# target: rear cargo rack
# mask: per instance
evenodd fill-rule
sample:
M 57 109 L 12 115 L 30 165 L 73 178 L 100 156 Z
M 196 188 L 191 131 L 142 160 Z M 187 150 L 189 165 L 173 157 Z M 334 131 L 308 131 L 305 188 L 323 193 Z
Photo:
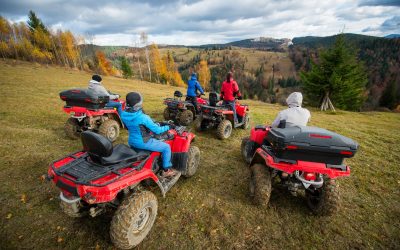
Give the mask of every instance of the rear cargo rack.
M 70 162 L 59 168 L 55 168 L 54 164 L 61 160 L 58 160 L 52 163 L 51 167 L 56 174 L 77 184 L 100 187 L 105 186 L 121 178 L 134 171 L 140 171 L 143 167 L 150 156 L 147 156 L 144 160 L 139 156 L 134 160 L 129 162 L 123 161 L 119 163 L 113 165 L 107 166 L 100 165 L 95 163 L 90 160 L 88 155 L 86 152 L 78 157 L 74 155 L 80 152 L 76 152 L 64 158 L 64 159 L 70 157 L 74 159 Z M 96 184 L 92 183 L 93 181 L 101 178 L 110 174 L 115 174 L 116 177 L 104 183 L 100 184 Z M 131 169 L 121 174 L 118 170 L 130 167 Z M 140 160 L 140 164 L 133 165 Z

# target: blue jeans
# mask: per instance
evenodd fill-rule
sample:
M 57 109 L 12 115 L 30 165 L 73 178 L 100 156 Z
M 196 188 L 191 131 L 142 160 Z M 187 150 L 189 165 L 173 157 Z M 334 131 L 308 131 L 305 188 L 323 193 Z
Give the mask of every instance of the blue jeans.
M 114 101 L 110 101 L 104 106 L 106 107 L 110 107 L 117 108 L 118 113 L 121 115 L 122 111 L 122 104 L 120 102 Z
M 157 139 L 151 138 L 150 140 L 145 143 L 144 143 L 138 147 L 137 148 L 143 149 L 155 152 L 160 152 L 162 155 L 162 166 L 164 170 L 165 170 L 169 169 L 172 165 L 171 160 L 171 150 L 170 145 Z
M 235 124 L 238 123 L 237 115 L 236 113 L 235 100 L 231 101 L 228 101 L 224 100 L 223 103 L 223 105 L 227 105 L 228 106 L 232 109 L 233 113 L 234 119 Z

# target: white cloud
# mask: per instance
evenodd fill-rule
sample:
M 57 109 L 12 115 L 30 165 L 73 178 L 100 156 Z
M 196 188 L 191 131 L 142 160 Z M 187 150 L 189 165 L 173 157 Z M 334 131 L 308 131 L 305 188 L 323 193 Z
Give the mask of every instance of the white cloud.
M 125 0 L 114 2 L 103 0 L 77 0 L 63 1 L 59 0 L 31 1 L 26 0 L 16 1 L 0 0 L 0 15 L 15 20 L 25 18 L 30 9 L 34 10 L 45 23 L 54 28 L 71 29 L 74 33 L 95 35 L 95 43 L 103 45 L 132 45 L 139 32 L 144 31 L 149 32 L 149 40 L 162 44 L 173 44 L 196 45 L 208 43 L 223 43 L 241 39 L 263 36 L 268 36 L 277 38 L 312 35 L 319 36 L 333 35 L 341 31 L 381 36 L 389 33 L 400 33 L 396 17 L 400 16 L 399 0 L 310 0 L 298 1 L 292 0 L 274 1 L 244 0 L 240 1 L 210 0 L 193 1 L 181 0 L 164 1 L 160 0 L 143 1 L 135 0 Z

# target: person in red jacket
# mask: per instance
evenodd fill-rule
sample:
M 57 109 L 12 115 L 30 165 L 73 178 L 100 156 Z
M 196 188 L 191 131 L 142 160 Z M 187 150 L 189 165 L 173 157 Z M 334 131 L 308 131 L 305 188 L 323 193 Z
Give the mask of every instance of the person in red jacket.
M 225 80 L 222 84 L 221 93 L 220 97 L 223 102 L 224 105 L 228 105 L 233 111 L 234 119 L 235 123 L 238 123 L 235 105 L 235 97 L 236 97 L 240 100 L 242 99 L 237 82 L 233 79 L 232 74 L 230 71 L 227 75 L 226 82 Z

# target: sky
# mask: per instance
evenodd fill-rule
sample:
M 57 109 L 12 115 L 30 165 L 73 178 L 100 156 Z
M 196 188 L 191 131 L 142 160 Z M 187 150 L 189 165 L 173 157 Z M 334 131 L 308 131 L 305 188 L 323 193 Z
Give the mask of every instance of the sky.
M 142 31 L 147 33 L 149 42 L 154 42 L 158 44 L 195 45 L 218 43 L 225 43 L 244 39 L 260 37 L 289 38 L 304 36 L 327 36 L 337 34 L 341 32 L 378 36 L 384 36 L 390 34 L 400 34 L 400 0 L 252 0 L 151 0 L 147 1 L 131 0 L 112 1 L 108 0 L 0 0 L 0 15 L 14 22 L 26 21 L 29 10 L 33 10 L 46 25 L 53 29 L 70 30 L 76 34 L 83 35 L 90 38 L 93 43 L 100 45 L 126 45 L 130 46 L 139 45 L 139 35 Z

